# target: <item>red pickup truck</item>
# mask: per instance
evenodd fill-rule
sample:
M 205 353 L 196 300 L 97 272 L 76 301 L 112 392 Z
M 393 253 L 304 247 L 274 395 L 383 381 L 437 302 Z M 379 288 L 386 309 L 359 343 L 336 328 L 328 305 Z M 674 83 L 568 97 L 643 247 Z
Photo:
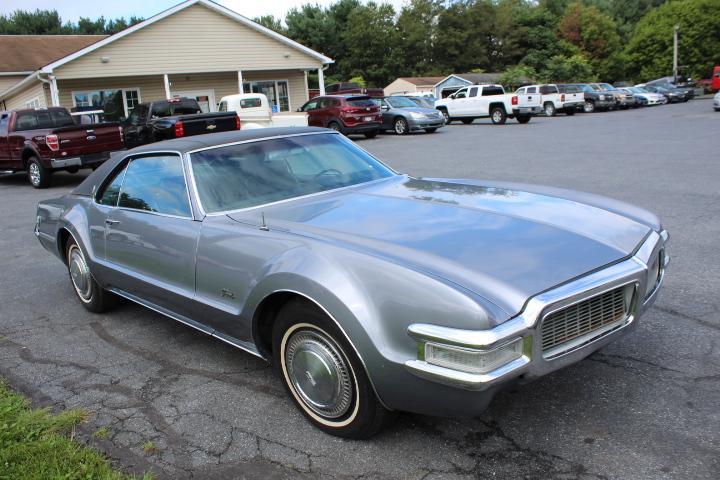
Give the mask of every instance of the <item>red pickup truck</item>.
M 104 123 L 77 125 L 66 108 L 53 107 L 46 109 L 31 109 L 7 111 L 0 112 L 0 172 L 9 173 L 26 170 L 31 185 L 36 188 L 47 188 L 50 184 L 52 171 L 64 170 L 72 173 L 77 172 L 80 168 L 95 167 L 109 158 L 111 152 L 124 149 L 123 132 L 119 123 Z

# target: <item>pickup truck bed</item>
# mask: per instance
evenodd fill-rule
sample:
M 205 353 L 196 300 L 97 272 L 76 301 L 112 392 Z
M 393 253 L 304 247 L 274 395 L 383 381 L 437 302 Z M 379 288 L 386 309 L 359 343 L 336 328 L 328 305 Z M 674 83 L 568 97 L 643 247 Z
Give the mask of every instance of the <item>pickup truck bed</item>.
M 50 185 L 52 171 L 60 170 L 75 172 L 84 167 L 95 167 L 109 158 L 110 153 L 124 148 L 122 128 L 117 122 L 76 125 L 68 110 L 59 106 L 47 109 L 29 109 L 6 112 L 0 112 L 0 171 L 13 172 L 27 170 L 31 185 L 36 188 L 44 188 Z

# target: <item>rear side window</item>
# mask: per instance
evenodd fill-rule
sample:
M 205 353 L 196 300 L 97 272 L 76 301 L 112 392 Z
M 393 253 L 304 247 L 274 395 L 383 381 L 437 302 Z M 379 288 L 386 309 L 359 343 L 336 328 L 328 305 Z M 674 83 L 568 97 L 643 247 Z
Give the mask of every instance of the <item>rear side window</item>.
M 482 96 L 488 96 L 503 95 L 504 93 L 503 89 L 500 87 L 484 87 L 482 91 Z M 528 93 L 534 93 L 529 91 L 531 90 L 529 89 L 528 89 Z
M 9 118 L 9 114 L 5 113 L 4 112 L 0 118 L 0 136 L 6 136 L 8 133 Z
M 191 212 L 183 170 L 181 158 L 176 155 L 151 156 L 133 159 L 128 165 L 122 186 L 118 206 L 127 208 L 183 217 L 191 217 Z
M 558 93 L 558 88 L 555 86 L 545 85 L 540 87 L 540 93 L 543 94 L 551 94 Z
M 359 99 L 351 99 L 347 101 L 348 105 L 355 107 L 373 107 L 377 106 L 375 102 L 370 98 L 361 98 Z
M 533 94 L 537 93 L 537 87 L 528 87 L 527 89 L 527 93 L 529 94 Z
M 326 92 L 329 93 L 337 91 L 339 86 L 338 84 L 332 84 L 334 85 L 330 85 L 326 88 Z
M 75 122 L 69 112 L 65 110 L 50 110 L 49 113 L 54 127 L 74 126 Z
M 244 108 L 254 108 L 261 107 L 262 103 L 261 99 L 257 97 L 252 97 L 254 98 L 249 98 L 241 99 L 240 101 L 240 105 L 241 109 Z
M 218 106 L 218 111 L 221 112 L 226 112 L 227 110 L 227 102 L 225 101 L 221 101 Z

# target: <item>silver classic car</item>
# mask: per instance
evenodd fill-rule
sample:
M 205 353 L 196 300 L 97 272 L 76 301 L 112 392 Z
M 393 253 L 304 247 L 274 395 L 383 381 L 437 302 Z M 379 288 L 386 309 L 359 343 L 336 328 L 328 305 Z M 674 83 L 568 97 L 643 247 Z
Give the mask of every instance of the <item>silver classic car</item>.
M 578 361 L 635 328 L 641 315 L 655 301 L 668 262 L 665 247 L 668 236 L 656 216 L 642 209 L 604 197 L 553 188 L 477 180 L 415 178 L 399 174 L 339 134 L 318 127 L 231 132 L 166 141 L 123 152 L 105 163 L 67 196 L 39 202 L 35 232 L 42 245 L 65 263 L 78 300 L 91 312 L 103 312 L 123 297 L 270 361 L 299 409 L 318 428 L 335 435 L 362 439 L 378 431 L 397 410 L 436 415 L 469 416 L 480 414 L 497 391 L 513 382 L 529 380 Z

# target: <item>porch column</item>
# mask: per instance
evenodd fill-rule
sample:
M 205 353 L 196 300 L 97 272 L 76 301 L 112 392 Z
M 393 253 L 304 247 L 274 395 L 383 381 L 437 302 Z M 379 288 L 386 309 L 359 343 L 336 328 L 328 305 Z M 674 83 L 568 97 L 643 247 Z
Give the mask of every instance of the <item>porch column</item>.
M 52 75 L 49 77 L 50 81 L 50 90 L 51 100 L 52 106 L 56 107 L 60 106 L 59 95 L 56 76 Z
M 240 94 L 244 94 L 243 80 L 242 71 L 240 70 L 239 69 L 237 73 L 238 75 L 238 90 Z
M 320 95 L 325 95 L 324 73 L 322 65 L 318 70 L 318 74 L 319 92 Z
M 163 76 L 165 93 L 166 97 L 168 100 L 172 98 L 171 95 L 170 84 L 169 79 L 167 74 L 164 74 Z

